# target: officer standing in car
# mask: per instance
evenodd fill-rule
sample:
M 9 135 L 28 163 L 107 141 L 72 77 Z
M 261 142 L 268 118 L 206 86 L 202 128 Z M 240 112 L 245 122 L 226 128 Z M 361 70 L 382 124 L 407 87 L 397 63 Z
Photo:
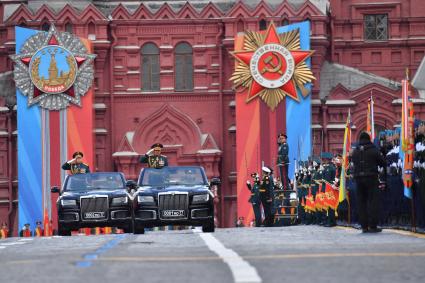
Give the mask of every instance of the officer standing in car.
M 251 198 L 250 196 L 249 202 L 252 204 L 255 218 L 255 226 L 260 228 L 262 220 L 261 208 L 260 187 L 260 178 L 258 174 L 256 173 L 252 173 L 251 176 L 253 178 L 253 182 L 252 186 L 251 183 L 248 179 L 247 184 L 247 186 L 251 193 Z
M 140 158 L 140 162 L 143 163 L 147 163 L 149 168 L 161 169 L 162 168 L 166 166 L 168 166 L 168 161 L 166 156 L 162 155 L 161 154 L 161 150 L 162 152 L 163 145 L 159 143 L 156 143 L 152 145 L 150 150 L 144 155 Z
M 78 151 L 73 154 L 73 159 L 66 162 L 62 165 L 62 169 L 64 170 L 68 170 L 70 171 L 72 175 L 77 174 L 81 174 L 90 173 L 90 170 L 89 165 L 83 162 L 83 153 L 79 151 Z

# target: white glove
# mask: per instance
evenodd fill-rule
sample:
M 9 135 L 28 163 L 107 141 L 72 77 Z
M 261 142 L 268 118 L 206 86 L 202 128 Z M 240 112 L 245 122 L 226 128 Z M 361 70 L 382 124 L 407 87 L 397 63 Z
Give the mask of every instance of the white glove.
M 76 159 L 74 158 L 66 162 L 69 164 L 70 164 L 76 161 Z
M 155 149 L 151 149 L 145 153 L 147 154 L 145 155 L 151 155 L 154 150 Z
M 249 180 L 247 180 L 246 183 L 248 185 L 250 185 L 251 184 Z

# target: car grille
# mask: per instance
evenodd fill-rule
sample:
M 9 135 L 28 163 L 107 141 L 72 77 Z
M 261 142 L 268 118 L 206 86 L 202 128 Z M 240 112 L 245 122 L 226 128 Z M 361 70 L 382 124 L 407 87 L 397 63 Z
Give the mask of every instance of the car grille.
M 81 197 L 80 201 L 81 211 L 81 215 L 83 220 L 103 220 L 107 219 L 108 211 L 108 197 L 106 196 L 99 196 L 91 197 L 93 196 L 89 197 Z M 95 218 L 91 217 L 87 217 L 86 213 L 103 213 L 103 217 L 96 216 Z
M 148 210 L 144 211 L 137 211 L 135 214 L 135 218 L 141 219 L 144 220 L 155 220 L 156 218 L 156 211 L 151 210 Z
M 192 212 L 192 216 L 190 216 L 194 219 L 199 218 L 207 218 L 208 216 L 209 209 L 193 209 Z
M 188 219 L 188 193 L 163 193 L 159 195 L 159 213 L 161 219 Z M 183 211 L 183 215 L 179 215 L 169 216 L 163 214 L 167 211 L 168 212 L 179 212 Z

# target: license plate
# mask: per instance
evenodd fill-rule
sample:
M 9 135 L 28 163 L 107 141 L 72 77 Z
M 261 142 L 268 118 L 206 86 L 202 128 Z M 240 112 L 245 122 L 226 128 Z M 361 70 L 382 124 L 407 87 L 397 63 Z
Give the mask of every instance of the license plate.
M 168 217 L 177 217 L 184 216 L 185 214 L 184 210 L 167 210 L 163 211 L 163 216 Z
M 104 218 L 105 216 L 105 212 L 87 212 L 89 213 L 85 213 L 85 218 L 90 219 L 95 219 Z

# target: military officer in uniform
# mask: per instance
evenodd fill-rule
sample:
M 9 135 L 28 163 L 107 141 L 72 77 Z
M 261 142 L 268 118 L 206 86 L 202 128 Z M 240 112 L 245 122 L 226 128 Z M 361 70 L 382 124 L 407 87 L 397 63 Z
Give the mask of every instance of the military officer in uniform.
M 256 173 L 252 173 L 251 176 L 253 179 L 253 185 L 251 185 L 251 183 L 248 179 L 247 184 L 247 186 L 251 193 L 251 198 L 250 196 L 249 202 L 252 204 L 255 217 L 255 225 L 256 227 L 260 227 L 262 222 L 261 205 L 260 192 L 260 178 L 258 174 Z
M 318 159 L 317 165 L 312 175 L 312 194 L 314 197 L 315 204 L 316 203 L 316 199 L 318 199 L 317 195 L 321 193 L 321 189 L 323 181 L 323 176 L 324 168 L 321 163 L 323 163 L 319 160 Z M 321 208 L 316 208 L 316 209 L 314 213 L 313 222 L 312 224 L 316 224 L 323 225 L 324 217 L 323 218 L 323 213 Z M 322 153 L 321 156 L 323 159 L 327 156 Z
M 335 187 L 339 189 L 339 181 L 341 173 L 342 167 L 342 156 L 343 155 L 339 154 L 333 159 L 333 164 L 332 162 L 329 166 L 328 173 L 327 171 L 324 177 L 326 181 L 327 179 L 331 180 L 333 176 L 333 180 L 329 181 L 328 182 L 332 184 L 334 188 Z M 333 208 L 329 207 L 328 209 L 327 216 L 327 222 L 325 223 L 325 227 L 332 227 L 336 226 L 336 212 Z
M 88 165 L 84 163 L 83 162 L 82 157 L 83 159 L 83 153 L 79 151 L 78 151 L 73 154 L 73 159 L 66 162 L 62 165 L 62 169 L 64 170 L 68 170 L 70 171 L 72 175 L 77 174 L 81 174 L 90 173 L 90 170 Z
M 260 194 L 260 197 L 264 212 L 265 217 L 263 225 L 269 227 L 273 226 L 274 219 L 272 212 L 272 208 L 274 196 L 273 195 L 274 186 L 273 179 L 271 175 L 271 170 L 267 167 L 262 167 L 263 175 L 259 190 Z
M 152 145 L 150 150 L 144 155 L 140 158 L 140 162 L 143 163 L 147 163 L 149 168 L 161 169 L 165 166 L 168 166 L 168 161 L 166 156 L 162 155 L 161 154 L 161 150 L 162 152 L 163 145 L 159 143 L 156 143 Z
M 284 191 L 285 190 L 289 189 L 290 185 L 290 181 L 288 177 L 289 157 L 289 146 L 287 142 L 287 135 L 282 133 L 278 135 L 278 150 L 277 165 L 279 168 L 280 172 L 280 176 L 282 183 Z
M 324 182 L 322 182 L 322 192 L 324 193 L 326 190 L 326 183 L 330 184 L 334 182 L 335 178 L 336 170 L 336 168 L 333 162 L 332 154 L 328 153 L 325 153 L 323 159 L 324 163 L 323 178 Z M 335 215 L 335 211 L 333 209 L 327 208 L 323 210 L 322 218 L 322 222 L 324 226 L 328 227 L 332 227 L 336 225 Z

